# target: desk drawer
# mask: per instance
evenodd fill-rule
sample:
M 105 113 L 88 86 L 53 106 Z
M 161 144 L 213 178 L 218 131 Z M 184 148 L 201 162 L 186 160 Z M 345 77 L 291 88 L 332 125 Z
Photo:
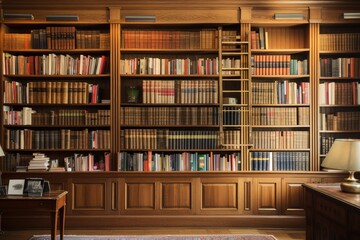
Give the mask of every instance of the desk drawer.
M 347 212 L 346 208 L 326 198 L 322 198 L 318 196 L 315 196 L 315 210 L 319 213 L 329 218 L 333 221 L 342 224 L 346 225 L 347 221 Z

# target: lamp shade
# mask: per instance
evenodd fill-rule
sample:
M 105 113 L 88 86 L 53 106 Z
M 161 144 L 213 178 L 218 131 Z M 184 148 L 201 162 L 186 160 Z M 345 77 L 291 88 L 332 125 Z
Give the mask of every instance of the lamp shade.
M 0 144 L 0 157 L 2 156 L 6 156 L 5 155 L 1 146 Z
M 343 170 L 354 171 L 360 171 L 360 139 L 336 139 L 331 147 L 324 160 L 321 166 L 327 168 Z

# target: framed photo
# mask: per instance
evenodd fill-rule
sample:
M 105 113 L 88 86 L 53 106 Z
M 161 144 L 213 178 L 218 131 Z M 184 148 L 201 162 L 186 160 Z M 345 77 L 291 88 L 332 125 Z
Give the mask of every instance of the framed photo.
M 8 195 L 23 195 L 23 194 L 25 179 L 10 179 L 9 182 L 8 191 Z
M 0 196 L 6 196 L 7 194 L 7 190 L 6 186 L 0 186 Z
M 23 193 L 28 195 L 29 196 L 42 196 L 44 188 L 44 179 L 40 178 L 26 178 L 25 180 L 24 189 Z

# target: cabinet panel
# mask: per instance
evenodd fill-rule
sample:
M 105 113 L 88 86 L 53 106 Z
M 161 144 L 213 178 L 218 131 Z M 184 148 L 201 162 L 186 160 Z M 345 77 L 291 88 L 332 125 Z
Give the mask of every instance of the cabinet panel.
M 281 208 L 281 186 L 280 179 L 273 178 L 271 179 L 256 179 L 255 182 L 255 197 L 256 201 L 255 202 L 256 206 L 255 211 L 258 214 L 280 214 Z
M 155 209 L 155 184 L 153 183 L 142 183 L 138 182 L 140 183 L 127 183 L 126 186 L 126 209 Z
M 192 207 L 191 204 L 191 196 L 192 198 L 191 189 L 191 183 L 163 183 L 162 185 L 161 208 L 164 209 L 189 209 Z
M 310 181 L 310 179 L 306 178 L 290 178 L 292 179 L 285 178 L 287 179 L 283 179 L 282 190 L 282 212 L 285 214 L 296 215 L 298 214 L 303 215 L 304 213 L 304 190 L 302 184 Z
M 72 210 L 105 210 L 106 207 L 105 202 L 106 197 L 105 196 L 105 190 L 106 188 L 105 183 L 73 183 L 72 186 L 72 194 L 73 198 L 72 205 Z
M 238 190 L 238 184 L 236 183 L 203 183 L 202 186 L 202 207 L 203 209 L 212 208 L 218 208 L 233 209 L 238 207 L 237 198 L 238 193 L 237 188 Z

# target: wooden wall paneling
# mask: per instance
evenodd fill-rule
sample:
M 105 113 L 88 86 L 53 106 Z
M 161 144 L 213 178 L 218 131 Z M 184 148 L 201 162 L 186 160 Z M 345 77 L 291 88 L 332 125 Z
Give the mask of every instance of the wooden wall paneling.
M 154 211 L 156 207 L 155 204 L 155 198 L 156 192 L 155 185 L 155 181 L 139 181 L 140 179 L 136 181 L 127 182 L 125 187 L 126 191 L 125 195 L 126 203 L 126 210 L 139 210 L 143 212 L 143 211 L 150 210 Z
M 197 184 L 195 178 L 178 178 L 176 179 L 161 179 L 160 183 L 160 187 L 158 196 L 160 202 L 159 204 L 161 213 L 164 214 L 166 213 L 171 214 L 194 214 L 196 209 L 195 208 L 195 203 L 196 197 L 195 199 L 196 193 L 195 195 Z
M 213 9 L 210 11 L 206 9 L 192 9 L 185 11 L 181 9 L 176 8 L 163 10 L 164 9 L 147 9 L 139 8 L 137 9 L 122 9 L 121 14 L 121 20 L 125 22 L 125 17 L 129 15 L 152 15 L 156 17 L 156 23 L 209 23 L 213 24 L 220 23 L 238 23 L 238 12 L 237 8 L 224 10 L 222 9 Z
M 254 204 L 253 205 L 254 195 L 254 187 L 253 178 L 240 178 L 239 181 L 240 185 L 239 192 L 239 199 L 238 197 L 239 205 L 239 209 L 241 214 L 253 214 Z
M 117 209 L 114 209 L 113 198 L 115 197 L 112 190 L 113 189 L 113 185 L 117 180 L 110 178 L 74 178 L 69 180 L 69 190 L 68 197 L 69 201 L 67 201 L 69 214 L 78 215 L 96 215 L 117 214 Z
M 240 209 L 239 204 L 240 183 L 238 178 L 225 178 L 200 178 L 201 190 L 201 195 L 199 201 L 201 201 L 201 205 L 200 212 L 203 214 L 214 214 L 235 213 L 239 213 Z
M 281 212 L 281 178 L 255 178 L 254 181 L 255 192 L 253 201 L 254 207 L 254 214 L 271 215 L 279 215 Z
M 258 7 L 254 7 L 252 13 L 252 18 L 251 16 L 252 23 L 261 24 L 283 25 L 295 24 L 299 24 L 301 23 L 305 24 L 308 23 L 309 13 L 308 8 L 307 6 L 294 9 L 295 8 L 289 8 L 285 6 L 281 7 L 273 7 L 269 6 L 265 7 L 260 6 Z M 303 14 L 304 16 L 304 20 L 276 20 L 273 16 L 278 13 L 294 13 Z
M 34 18 L 33 22 L 46 22 L 46 16 L 51 15 L 77 15 L 79 18 L 79 22 L 86 23 L 107 23 L 109 18 L 108 13 L 108 9 L 104 7 L 105 8 L 93 9 L 88 9 L 85 11 L 82 9 L 66 9 L 62 8 L 58 9 L 37 9 L 25 8 L 21 9 L 21 8 L 14 10 L 9 10 L 3 9 L 4 13 L 16 13 L 29 14 L 33 14 Z M 61 24 L 61 21 L 57 23 Z M 25 22 L 27 21 L 22 21 Z
M 302 184 L 307 183 L 311 180 L 308 178 L 286 178 L 282 180 L 282 214 L 289 215 L 303 215 L 305 214 L 304 201 L 305 200 L 304 191 Z

